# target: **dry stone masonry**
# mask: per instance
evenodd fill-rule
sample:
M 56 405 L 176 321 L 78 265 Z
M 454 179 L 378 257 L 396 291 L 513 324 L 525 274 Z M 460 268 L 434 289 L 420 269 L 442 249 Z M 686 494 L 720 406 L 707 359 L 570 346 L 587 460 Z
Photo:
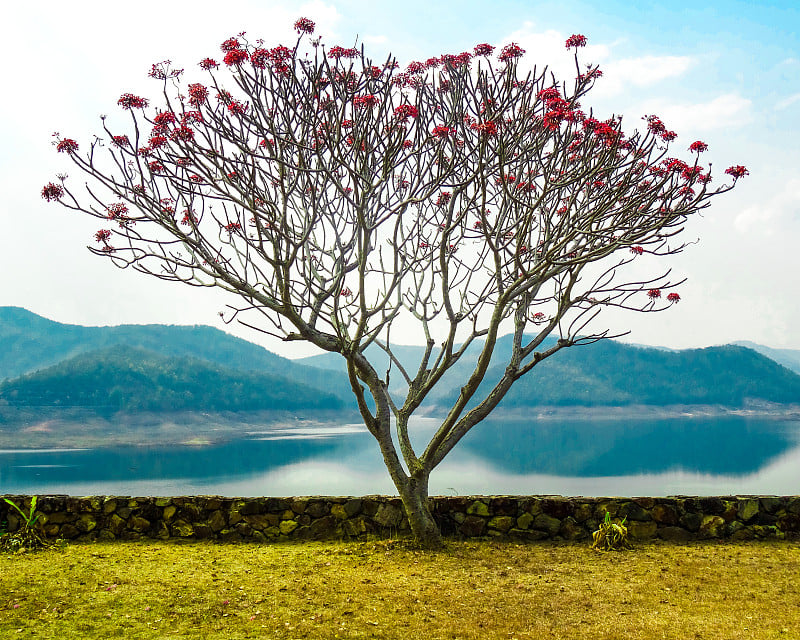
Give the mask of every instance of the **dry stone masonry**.
M 334 538 L 396 537 L 410 532 L 399 498 L 383 496 L 348 497 L 232 498 L 213 496 L 176 497 L 64 496 L 41 496 L 38 505 L 41 526 L 47 537 L 81 541 L 99 541 L 176 538 L 258 542 Z M 630 536 L 635 539 L 659 538 L 674 541 L 719 538 L 742 540 L 770 538 L 800 538 L 800 496 L 767 496 L 595 498 L 550 496 L 431 497 L 432 510 L 444 535 L 453 538 L 490 538 L 531 541 L 542 540 L 587 540 L 608 511 L 613 518 L 626 518 Z M 15 531 L 21 524 L 19 514 L 0 500 L 0 531 Z M 4 496 L 26 509 L 30 504 L 30 496 Z

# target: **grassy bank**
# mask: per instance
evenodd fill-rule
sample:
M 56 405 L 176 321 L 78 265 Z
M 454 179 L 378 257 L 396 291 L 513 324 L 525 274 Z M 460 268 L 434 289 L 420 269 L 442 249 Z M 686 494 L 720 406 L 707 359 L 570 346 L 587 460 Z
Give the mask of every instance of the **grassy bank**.
M 386 542 L 360 543 L 328 542 L 261 546 L 148 542 L 71 545 L 60 551 L 0 556 L 0 638 L 53 638 L 380 638 L 425 639 L 545 638 L 728 639 L 800 638 L 800 546 L 797 542 L 640 544 L 631 552 L 600 554 L 584 544 L 497 544 L 486 542 L 450 542 L 442 552 L 420 551 Z

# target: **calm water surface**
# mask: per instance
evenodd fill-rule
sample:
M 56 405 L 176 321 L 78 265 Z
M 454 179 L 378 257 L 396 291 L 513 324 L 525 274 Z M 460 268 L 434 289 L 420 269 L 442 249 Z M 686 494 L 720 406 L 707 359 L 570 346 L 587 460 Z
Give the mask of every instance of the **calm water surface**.
M 696 495 L 749 494 L 800 494 L 800 421 L 737 417 L 695 418 L 644 420 L 487 420 L 473 430 L 431 475 L 431 494 Z M 374 440 L 361 425 L 342 425 L 320 428 L 271 429 L 223 444 L 207 446 L 135 447 L 59 450 L 0 450 L 0 493 L 155 495 L 217 494 L 231 496 L 336 495 L 395 494 Z M 413 425 L 414 440 L 423 442 L 437 425 L 433 419 L 419 418 Z

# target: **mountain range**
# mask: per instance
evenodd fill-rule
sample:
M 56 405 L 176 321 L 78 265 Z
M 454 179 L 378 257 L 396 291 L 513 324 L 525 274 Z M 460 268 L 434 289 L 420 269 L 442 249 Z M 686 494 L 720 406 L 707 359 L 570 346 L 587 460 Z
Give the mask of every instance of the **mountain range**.
M 129 325 L 110 327 L 90 327 L 57 323 L 17 307 L 0 307 L 0 407 L 87 407 L 97 411 L 197 411 L 328 410 L 355 407 L 341 356 L 326 354 L 297 360 L 286 359 L 254 344 L 207 326 Z M 669 350 L 627 345 L 613 341 L 602 341 L 592 345 L 567 349 L 540 363 L 532 373 L 518 381 L 500 405 L 513 410 L 530 406 L 577 406 L 711 404 L 738 408 L 754 402 L 800 404 L 800 351 L 775 350 L 750 343 L 684 350 Z M 427 410 L 445 409 L 456 398 L 481 344 L 475 344 L 446 376 L 428 400 Z M 503 375 L 503 357 L 510 349 L 510 335 L 499 339 L 487 380 Z M 413 372 L 422 353 L 422 347 L 402 346 L 394 351 L 399 360 Z M 388 368 L 388 358 L 375 346 L 367 354 L 382 376 Z M 402 391 L 404 380 L 395 367 L 390 370 L 390 389 Z

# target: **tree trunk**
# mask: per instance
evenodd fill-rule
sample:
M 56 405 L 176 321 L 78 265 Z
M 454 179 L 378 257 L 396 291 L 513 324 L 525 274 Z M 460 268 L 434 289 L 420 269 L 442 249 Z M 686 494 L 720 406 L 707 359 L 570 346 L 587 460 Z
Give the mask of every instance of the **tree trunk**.
M 442 537 L 438 526 L 430 510 L 428 500 L 428 475 L 420 473 L 410 477 L 405 487 L 398 488 L 411 529 L 416 541 L 422 546 L 430 548 L 437 548 L 442 546 Z

